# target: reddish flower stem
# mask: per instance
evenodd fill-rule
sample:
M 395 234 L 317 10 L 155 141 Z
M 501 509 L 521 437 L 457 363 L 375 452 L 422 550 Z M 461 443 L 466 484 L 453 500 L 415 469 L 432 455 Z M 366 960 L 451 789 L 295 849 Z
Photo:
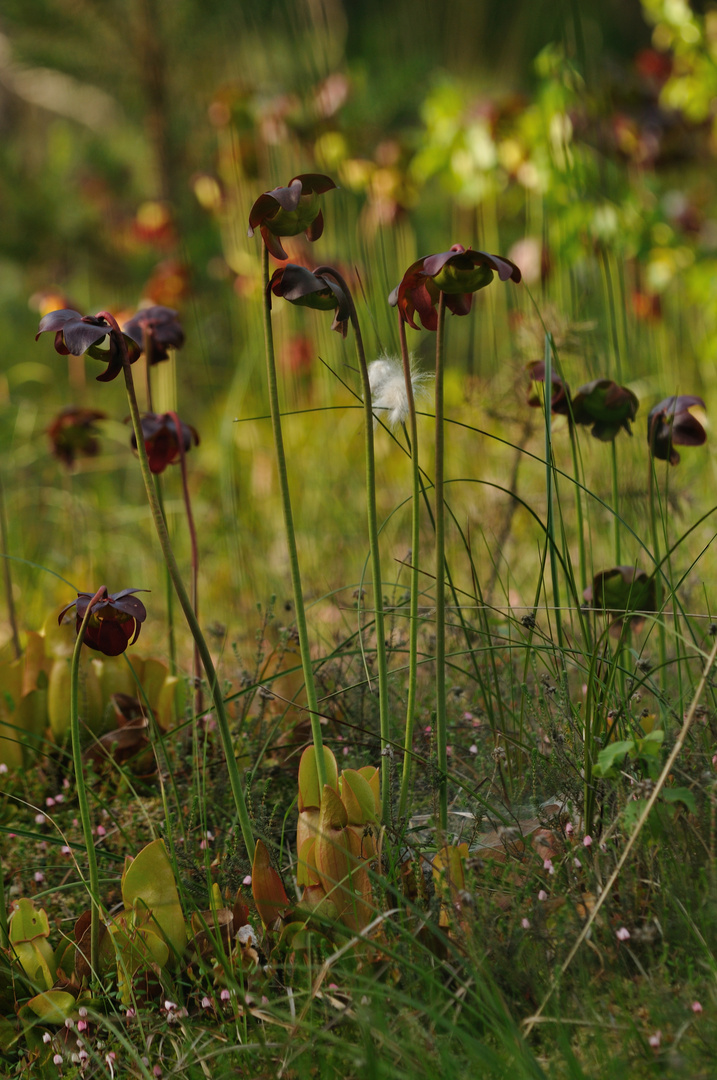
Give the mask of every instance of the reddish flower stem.
M 199 562 L 197 536 L 191 506 L 187 475 L 186 460 L 181 422 L 176 412 L 171 411 L 167 414 L 172 418 L 175 427 L 180 457 L 180 464 L 184 499 L 191 546 L 191 562 L 192 568 L 191 599 L 195 615 L 198 620 L 198 566 Z M 198 647 L 195 641 L 194 649 L 195 716 L 200 716 L 203 710 L 203 704 L 201 684 L 201 665 Z

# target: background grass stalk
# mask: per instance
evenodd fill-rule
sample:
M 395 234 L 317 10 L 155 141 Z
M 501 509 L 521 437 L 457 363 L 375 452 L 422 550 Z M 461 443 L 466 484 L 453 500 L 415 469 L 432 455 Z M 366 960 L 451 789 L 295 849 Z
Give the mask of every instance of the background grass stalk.
M 654 561 L 655 565 L 655 608 L 658 614 L 657 626 L 658 630 L 659 670 L 660 689 L 664 692 L 667 686 L 667 656 L 665 618 L 663 607 L 663 574 L 661 568 L 661 563 L 659 535 L 657 520 L 659 493 L 657 488 L 655 462 L 654 457 L 650 454 L 648 462 L 648 483 L 650 522 Z
M 131 418 L 135 435 L 140 466 L 148 501 L 164 560 L 172 580 L 182 610 L 197 647 L 211 693 L 225 756 L 231 788 L 248 857 L 253 858 L 254 846 L 253 833 L 237 764 L 227 715 L 220 685 L 210 653 L 182 579 L 155 491 L 143 436 L 141 422 L 130 364 L 125 350 L 123 369 Z M 116 321 L 110 313 L 102 311 L 101 315 L 111 325 L 124 341 Z
M 554 487 L 550 398 L 550 388 L 552 384 L 552 338 L 548 332 L 545 336 L 545 349 L 544 354 L 545 370 L 544 385 L 546 389 L 544 399 L 545 433 L 546 491 L 547 512 L 546 521 L 546 530 L 550 561 L 553 598 L 554 614 L 558 646 L 562 649 L 562 621 L 560 603 L 560 592 L 554 522 Z
M 300 570 L 296 543 L 280 414 L 271 314 L 269 259 L 268 249 L 263 245 L 263 318 L 269 402 L 279 481 L 295 608 L 296 621 L 307 702 L 316 757 L 317 771 L 321 790 L 327 781 L 321 727 L 303 598 Z
M 174 621 L 174 591 L 171 577 L 165 563 L 165 584 L 167 611 L 169 668 L 172 675 L 177 675 L 176 640 Z M 163 496 L 161 475 L 153 475 L 156 496 L 165 525 L 168 531 L 166 515 Z
M 613 519 L 615 562 L 616 566 L 621 566 L 621 543 L 620 528 L 619 505 L 619 480 L 617 455 L 616 436 L 611 441 L 611 463 L 612 485 L 612 498 L 614 515 Z
M 436 738 L 439 779 L 438 799 L 439 813 L 439 832 L 444 835 L 447 829 L 447 727 L 445 663 L 445 542 L 444 483 L 444 398 L 443 375 L 444 367 L 445 295 L 441 290 L 439 298 L 436 341 L 435 406 L 435 468 L 434 472 L 436 557 L 435 563 L 436 647 L 435 653 L 436 673 Z
M 79 703 L 79 667 L 81 651 L 86 629 L 89 622 L 94 604 L 107 593 L 106 586 L 101 586 L 89 602 L 77 635 L 71 662 L 70 701 L 70 723 L 72 752 L 80 820 L 83 832 L 88 862 L 89 888 L 91 907 L 90 960 L 92 984 L 96 986 L 98 978 L 99 935 L 100 931 L 99 920 L 100 909 L 99 888 L 99 879 L 88 798 L 84 778 L 84 770 L 80 740 Z
M 410 444 L 412 487 L 411 567 L 410 576 L 409 629 L 409 661 L 406 714 L 404 741 L 404 755 L 398 813 L 400 819 L 406 812 L 410 785 L 413 739 L 416 706 L 418 627 L 420 521 L 420 505 L 421 491 L 418 452 L 418 433 L 409 354 L 407 345 L 405 321 L 399 309 L 398 317 L 401 354 L 407 395 Z
M 382 753 L 391 746 L 391 730 L 389 706 L 388 677 L 383 599 L 383 581 L 381 568 L 376 499 L 374 436 L 374 420 L 371 389 L 362 335 L 354 300 L 347 282 L 337 270 L 329 266 L 321 266 L 314 272 L 318 275 L 329 275 L 333 277 L 346 296 L 351 324 L 353 329 L 362 384 L 365 438 L 366 491 L 369 543 L 374 599 L 374 610 L 379 696 L 379 715 L 381 750 L 381 796 L 382 818 L 388 824 L 390 809 L 390 759 Z

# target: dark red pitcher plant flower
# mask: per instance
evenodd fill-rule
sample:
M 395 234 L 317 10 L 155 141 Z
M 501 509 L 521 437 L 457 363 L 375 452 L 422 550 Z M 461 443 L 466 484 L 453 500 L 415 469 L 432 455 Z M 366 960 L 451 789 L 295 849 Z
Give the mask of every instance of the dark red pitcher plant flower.
M 699 420 L 689 412 L 692 406 L 706 407 L 703 399 L 695 395 L 670 396 L 659 403 L 650 411 L 647 421 L 647 437 L 652 457 L 659 460 L 669 461 L 672 466 L 680 462 L 680 455 L 674 448 L 675 444 L 683 446 L 694 446 L 703 445 L 706 440 L 706 432 Z
M 333 310 L 335 314 L 331 329 L 341 333 L 343 337 L 347 336 L 348 323 L 350 316 L 350 307 L 346 295 L 339 285 L 331 277 L 315 273 L 305 267 L 290 263 L 274 271 L 269 284 L 269 300 L 272 292 L 275 296 L 281 297 L 298 306 L 303 306 L 318 310 Z
M 398 307 L 405 321 L 416 330 L 414 315 L 416 311 L 425 329 L 436 332 L 438 324 L 437 304 L 441 293 L 445 294 L 445 305 L 455 315 L 468 315 L 472 305 L 472 294 L 490 284 L 496 272 L 501 281 L 521 282 L 521 272 L 515 263 L 506 258 L 454 244 L 449 251 L 421 258 L 410 266 L 399 285 L 389 296 L 389 304 Z
M 252 237 L 258 226 L 266 247 L 272 256 L 281 261 L 285 261 L 288 257 L 281 244 L 279 237 L 296 236 L 303 232 L 310 241 L 316 241 L 321 237 L 324 225 L 319 196 L 336 187 L 335 181 L 323 174 L 307 173 L 292 178 L 286 187 L 278 187 L 259 196 L 250 210 L 248 236 Z
M 141 416 L 141 424 L 144 442 L 148 457 L 151 473 L 158 474 L 164 472 L 168 465 L 181 461 L 181 454 L 189 451 L 193 445 L 199 445 L 200 439 L 194 427 L 179 420 L 179 430 L 181 434 L 181 444 L 174 413 L 159 414 L 149 413 Z M 131 439 L 132 448 L 137 450 L 137 439 L 133 432 Z
M 177 310 L 160 305 L 155 305 L 140 310 L 124 324 L 123 332 L 132 339 L 142 343 L 148 365 L 152 365 L 168 359 L 169 348 L 179 349 L 183 346 L 185 339 L 184 332 L 179 321 Z
M 104 586 L 99 599 L 95 599 L 85 631 L 84 642 L 87 646 L 108 656 L 117 656 L 124 652 L 129 645 L 135 643 L 139 636 L 142 624 L 147 616 L 146 608 L 142 602 L 133 595 L 140 591 L 149 591 L 138 589 L 126 589 L 110 595 Z M 96 594 L 89 592 L 80 592 L 75 600 L 65 606 L 59 614 L 57 623 L 61 623 L 64 617 L 72 608 L 76 608 L 76 629 L 78 633 L 89 605 Z
M 55 332 L 54 348 L 61 355 L 81 355 L 85 352 L 93 358 L 106 362 L 108 368 L 97 377 L 97 381 L 111 382 L 122 370 L 125 345 L 130 365 L 138 359 L 142 351 L 142 337 L 141 332 L 134 336 L 130 332 L 120 333 L 109 324 L 102 315 L 82 315 L 75 310 L 61 309 L 45 315 L 40 322 L 36 341 L 43 332 Z
M 572 400 L 573 419 L 578 424 L 591 426 L 591 434 L 601 441 L 612 442 L 622 428 L 631 435 L 631 423 L 635 418 L 639 405 L 638 397 L 625 386 L 621 386 L 606 377 L 592 381 L 579 388 Z
M 100 410 L 89 409 L 70 405 L 64 408 L 59 412 L 46 430 L 51 446 L 53 455 L 71 469 L 78 457 L 95 457 L 99 452 L 98 430 L 95 422 L 106 418 L 107 414 Z

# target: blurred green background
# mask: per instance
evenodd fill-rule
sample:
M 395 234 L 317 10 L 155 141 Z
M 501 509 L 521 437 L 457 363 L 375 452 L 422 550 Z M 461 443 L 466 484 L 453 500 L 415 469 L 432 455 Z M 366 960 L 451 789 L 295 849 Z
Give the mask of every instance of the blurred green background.
M 354 277 L 371 356 L 397 349 L 395 315 L 385 298 L 413 259 L 457 242 L 514 257 L 528 287 L 485 289 L 470 318 L 449 320 L 448 415 L 490 434 L 450 430 L 448 476 L 515 486 L 539 513 L 544 511 L 544 468 L 489 436 L 540 453 L 540 416 L 526 407 L 526 363 L 543 355 L 543 331 L 533 301 L 556 339 L 565 375 L 574 387 L 602 374 L 628 384 L 642 400 L 634 439 L 619 439 L 625 519 L 644 534 L 647 475 L 644 423 L 650 405 L 671 393 L 699 393 L 714 408 L 714 357 L 717 344 L 717 200 L 716 195 L 717 12 L 679 0 L 621 2 L 457 0 L 449 6 L 420 0 L 312 0 L 251 4 L 230 0 L 5 0 L 0 13 L 0 465 L 13 563 L 13 589 L 23 628 L 37 628 L 73 591 L 37 567 L 46 567 L 84 589 L 150 588 L 145 644 L 164 649 L 164 578 L 124 420 L 128 412 L 121 382 L 96 384 L 93 361 L 59 357 L 48 338 L 33 342 L 41 312 L 66 305 L 91 314 L 107 307 L 127 318 L 141 303 L 163 303 L 179 309 L 188 338 L 184 349 L 157 370 L 157 411 L 175 407 L 203 438 L 188 460 L 201 552 L 200 614 L 231 642 L 252 638 L 256 603 L 290 595 L 268 422 L 264 384 L 259 239 L 246 239 L 248 212 L 257 195 L 303 171 L 324 170 L 341 186 L 324 199 L 325 234 L 316 246 L 292 240 L 292 258 L 337 263 Z M 366 556 L 361 429 L 354 355 L 320 315 L 276 303 L 274 315 L 286 408 L 286 434 L 306 595 L 321 602 L 322 634 L 349 627 Z M 454 510 L 481 552 L 495 603 L 532 605 L 540 536 L 502 493 L 471 483 L 451 487 Z M 409 547 L 408 461 L 384 434 L 378 440 L 380 509 L 389 578 Z M 104 410 L 101 453 L 68 470 L 52 456 L 45 428 L 68 403 Z M 668 489 L 678 523 L 694 521 L 714 481 L 714 452 L 688 450 Z M 586 484 L 603 499 L 610 493 L 608 450 L 585 434 L 582 444 Z M 167 506 L 181 564 L 189 559 L 177 468 L 164 477 Z M 609 564 L 607 520 L 596 503 L 587 510 L 595 571 Z M 408 331 L 418 365 L 430 369 L 434 336 Z M 557 428 L 558 464 L 570 472 L 567 436 Z M 431 430 L 422 424 L 422 463 L 430 470 Z M 709 523 L 691 538 L 697 553 L 712 538 Z M 640 559 L 639 545 L 628 536 L 624 562 Z M 690 584 L 705 603 L 701 577 Z

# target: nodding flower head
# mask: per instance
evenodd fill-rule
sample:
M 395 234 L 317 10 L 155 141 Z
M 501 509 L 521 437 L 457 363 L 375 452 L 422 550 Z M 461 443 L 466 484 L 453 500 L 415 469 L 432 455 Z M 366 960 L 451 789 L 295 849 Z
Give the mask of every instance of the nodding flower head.
M 327 275 L 316 274 L 302 266 L 289 263 L 285 266 L 275 270 L 269 283 L 269 300 L 272 293 L 287 300 L 293 304 L 320 310 L 333 310 L 335 314 L 331 329 L 341 333 L 346 338 L 350 312 L 347 298 L 340 286 Z
M 151 472 L 157 474 L 163 473 L 167 466 L 180 460 L 182 452 L 187 453 L 193 444 L 198 445 L 200 440 L 197 431 L 191 426 L 175 418 L 175 414 L 170 412 L 163 414 L 148 413 L 142 416 L 141 421 L 142 432 Z M 137 449 L 137 441 L 134 432 L 131 438 L 132 449 Z M 181 434 L 181 445 L 177 428 L 178 421 Z
M 403 365 L 399 359 L 383 355 L 369 365 L 368 372 L 375 421 L 379 420 L 392 427 L 404 424 L 410 412 Z M 411 377 L 414 399 L 425 394 L 427 384 L 431 377 L 428 373 L 418 372 L 412 369 Z
M 53 454 L 69 468 L 72 468 L 77 457 L 95 457 L 99 451 L 98 431 L 95 422 L 106 418 L 106 412 L 74 406 L 67 406 L 58 413 L 47 429 L 47 434 L 50 440 Z
M 288 258 L 278 238 L 297 235 L 304 232 L 310 241 L 318 240 L 323 233 L 323 218 L 320 206 L 319 196 L 337 186 L 326 174 L 299 174 L 292 179 L 287 187 L 278 187 L 259 196 L 250 210 L 248 236 L 252 237 L 256 228 L 260 227 L 261 235 L 270 254 L 282 262 Z
M 398 307 L 406 323 L 418 330 L 413 317 L 417 311 L 425 329 L 436 332 L 438 324 L 437 304 L 441 293 L 445 294 L 446 307 L 455 315 L 468 315 L 472 304 L 472 294 L 490 284 L 496 271 L 501 281 L 511 280 L 517 283 L 521 281 L 521 272 L 514 263 L 503 257 L 465 248 L 460 244 L 454 244 L 450 251 L 423 257 L 409 267 L 400 283 L 389 296 L 389 304 Z
M 160 305 L 155 305 L 138 311 L 124 326 L 124 332 L 131 338 L 142 343 L 145 350 L 147 363 L 151 365 L 168 359 L 168 348 L 182 348 L 185 338 L 176 310 Z
M 122 370 L 126 347 L 129 364 L 136 362 L 141 353 L 141 333 L 138 339 L 127 333 L 118 333 L 102 316 L 82 315 L 76 311 L 68 309 L 60 309 L 45 315 L 40 322 L 36 341 L 43 332 L 55 332 L 54 348 L 61 355 L 81 355 L 85 352 L 92 357 L 106 362 L 108 366 L 104 372 L 97 377 L 97 381 L 112 381 Z
M 626 387 L 620 386 L 612 380 L 605 378 L 593 381 L 579 388 L 572 401 L 573 419 L 577 424 L 591 425 L 591 435 L 603 441 L 613 441 L 622 428 L 631 436 L 631 423 L 635 418 L 639 405 L 638 397 Z
M 124 652 L 129 644 L 133 644 L 139 636 L 141 625 L 148 616 L 144 604 L 132 594 L 148 590 L 126 589 L 114 594 L 108 594 L 104 587 L 101 596 L 93 605 L 85 631 L 84 642 L 87 646 L 108 656 L 116 656 Z M 89 605 L 95 594 L 87 592 L 78 593 L 77 599 L 64 607 L 58 617 L 58 623 L 62 622 L 64 617 L 72 608 L 76 608 L 76 630 L 79 631 Z
M 681 395 L 664 399 L 649 412 L 647 424 L 648 441 L 653 458 L 660 460 L 669 461 L 672 466 L 680 462 L 680 455 L 674 448 L 675 444 L 683 446 L 695 446 L 704 444 L 706 440 L 706 432 L 701 422 L 688 411 L 693 406 L 705 407 L 704 402 L 700 397 L 693 395 Z
M 551 393 L 550 404 L 551 414 L 569 416 L 571 411 L 569 386 L 555 370 L 551 370 Z M 546 365 L 544 360 L 534 360 L 527 365 L 527 370 L 532 383 L 545 383 Z M 541 396 L 536 392 L 530 392 L 527 401 L 528 405 L 535 408 L 541 407 L 542 403 Z

